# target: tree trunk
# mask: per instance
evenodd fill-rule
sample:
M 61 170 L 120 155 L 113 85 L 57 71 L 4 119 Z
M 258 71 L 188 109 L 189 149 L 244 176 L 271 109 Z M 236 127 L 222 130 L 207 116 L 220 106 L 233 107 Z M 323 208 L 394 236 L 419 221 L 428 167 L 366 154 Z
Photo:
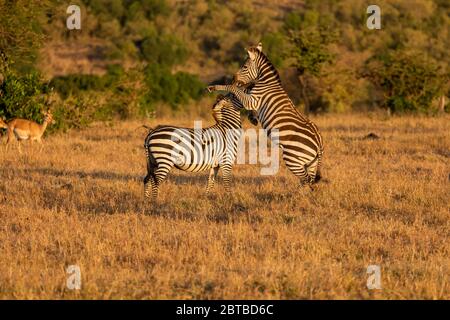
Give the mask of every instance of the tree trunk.
M 300 84 L 301 88 L 301 92 L 304 103 L 304 112 L 307 116 L 309 114 L 310 110 L 310 106 L 309 101 L 306 90 L 306 82 L 304 78 L 304 75 L 299 75 L 298 77 Z

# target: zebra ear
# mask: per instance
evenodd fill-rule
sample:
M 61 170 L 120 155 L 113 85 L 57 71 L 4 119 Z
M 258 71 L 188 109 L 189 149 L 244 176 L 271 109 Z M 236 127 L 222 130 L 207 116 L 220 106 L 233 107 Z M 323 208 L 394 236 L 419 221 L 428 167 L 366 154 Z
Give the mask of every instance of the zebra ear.
M 259 42 L 256 48 L 261 52 L 262 52 L 262 44 L 263 43 Z

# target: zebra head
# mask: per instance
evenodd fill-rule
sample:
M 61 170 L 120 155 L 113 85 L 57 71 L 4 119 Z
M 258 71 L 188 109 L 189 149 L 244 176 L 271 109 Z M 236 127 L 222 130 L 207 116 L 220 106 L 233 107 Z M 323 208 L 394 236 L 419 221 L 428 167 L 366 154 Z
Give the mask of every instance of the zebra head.
M 225 95 L 219 95 L 216 100 L 212 108 L 212 112 L 215 119 L 217 123 L 221 124 L 225 124 L 235 126 L 237 123 L 240 127 L 240 111 L 242 104 L 235 98 L 233 94 L 229 94 Z
M 248 58 L 242 67 L 238 71 L 234 76 L 233 84 L 239 86 L 246 86 L 256 82 L 260 75 L 260 70 L 265 58 L 264 54 L 262 54 L 262 45 L 260 42 L 257 46 L 251 47 L 247 50 Z

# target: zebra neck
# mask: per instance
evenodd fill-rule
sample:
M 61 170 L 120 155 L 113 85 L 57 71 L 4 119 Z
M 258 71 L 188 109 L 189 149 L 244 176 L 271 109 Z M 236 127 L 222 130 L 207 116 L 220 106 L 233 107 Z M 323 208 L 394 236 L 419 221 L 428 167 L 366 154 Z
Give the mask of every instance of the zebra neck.
M 268 85 L 277 84 L 281 86 L 281 80 L 278 72 L 274 66 L 264 54 L 261 58 L 262 59 L 259 66 L 260 73 L 258 74 L 257 83 L 261 83 L 265 85 Z
M 272 91 L 271 89 L 282 89 L 281 82 L 280 83 L 277 79 L 271 78 L 264 81 L 258 81 L 253 88 L 251 92 L 253 94 L 259 94 L 266 93 Z
M 240 129 L 242 126 L 240 119 L 240 117 L 238 118 L 232 118 L 224 117 L 222 121 L 221 122 L 216 124 L 216 126 L 222 130 L 233 129 Z

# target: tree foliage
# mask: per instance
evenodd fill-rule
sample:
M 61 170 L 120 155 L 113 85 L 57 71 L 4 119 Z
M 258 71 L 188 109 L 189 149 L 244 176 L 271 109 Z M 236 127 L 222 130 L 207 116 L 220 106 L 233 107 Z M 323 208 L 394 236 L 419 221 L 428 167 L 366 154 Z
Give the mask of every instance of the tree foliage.
M 10 67 L 15 69 L 24 73 L 32 70 L 38 55 L 38 51 L 44 39 L 43 28 L 45 24 L 45 14 L 51 7 L 54 1 L 26 0 L 18 0 L 14 1 L 4 0 L 0 0 L 0 67 L 7 63 Z
M 311 76 L 316 77 L 320 77 L 322 72 L 323 67 L 333 62 L 334 56 L 329 49 L 329 45 L 337 40 L 337 33 L 331 29 L 329 25 L 320 20 L 320 16 L 316 10 L 310 10 L 303 13 L 289 13 L 285 19 L 284 28 L 292 45 L 289 54 L 293 61 L 292 65 L 296 68 L 302 92 L 303 100 L 305 107 L 305 112 L 308 113 L 310 108 L 309 98 L 307 93 L 308 89 L 308 82 L 306 77 Z
M 367 4 L 359 0 L 313 0 L 302 3 L 283 1 L 256 2 L 251 0 L 233 1 L 204 0 L 186 1 L 154 0 L 83 0 L 78 3 L 82 8 L 82 30 L 68 31 L 65 24 L 67 4 L 54 0 L 0 0 L 0 63 L 3 100 L 0 114 L 8 116 L 26 116 L 38 120 L 49 87 L 54 87 L 61 98 L 53 108 L 61 119 L 55 127 L 83 126 L 91 121 L 145 114 L 159 105 L 167 105 L 175 109 L 185 108 L 189 101 L 201 99 L 205 82 L 216 81 L 234 73 L 245 58 L 245 48 L 261 41 L 265 52 L 280 72 L 284 84 L 295 103 L 304 102 L 306 110 L 341 112 L 370 109 L 382 106 L 396 112 L 421 112 L 433 107 L 432 101 L 442 94 L 449 96 L 448 83 L 450 35 L 450 7 L 445 0 L 417 0 L 412 4 L 407 0 L 381 0 L 377 3 L 382 9 L 382 30 L 369 30 L 365 25 Z M 89 48 L 96 47 L 83 56 L 83 69 L 69 68 L 73 74 L 63 70 L 74 61 L 60 56 L 71 54 L 69 48 Z M 48 85 L 35 70 L 40 66 L 54 63 L 47 55 L 60 57 L 52 74 L 57 74 Z M 60 54 L 53 49 L 66 45 L 68 49 Z M 20 104 L 25 108 L 11 109 L 14 104 Z M 24 90 L 30 95 L 28 100 L 21 94 Z M 359 77 L 361 69 L 365 72 L 365 77 Z M 403 78 L 401 83 L 395 82 L 395 78 Z M 43 44 L 40 59 L 36 59 Z M 97 63 L 103 68 L 99 73 Z
M 442 95 L 449 77 L 439 66 L 417 53 L 410 53 L 394 51 L 383 55 L 374 57 L 367 62 L 365 70 L 361 73 L 366 77 L 377 87 L 381 89 L 383 93 L 383 105 L 393 112 L 399 113 L 410 112 L 431 112 L 433 99 Z
M 4 118 L 9 119 L 13 117 L 19 117 L 38 121 L 42 120 L 42 111 L 49 106 L 47 106 L 47 95 L 49 92 L 49 88 L 46 83 L 43 82 L 40 76 L 37 72 L 31 72 L 24 76 L 20 75 L 13 71 L 7 68 L 3 70 L 4 77 L 3 81 L 0 85 L 0 118 Z
M 179 72 L 172 74 L 166 67 L 155 64 L 149 64 L 145 70 L 145 82 L 149 89 L 144 97 L 147 108 L 152 108 L 156 102 L 161 101 L 167 103 L 173 108 L 177 108 L 182 104 L 186 104 L 191 99 L 198 100 L 204 92 L 205 84 L 199 80 L 198 76 L 183 72 Z
M 293 44 L 292 57 L 295 59 L 293 64 L 301 75 L 308 73 L 314 76 L 320 76 L 322 68 L 327 64 L 333 62 L 334 56 L 329 50 L 327 46 L 335 39 L 335 34 L 325 28 L 321 27 L 319 28 L 312 28 L 299 31 L 291 34 L 291 40 Z

